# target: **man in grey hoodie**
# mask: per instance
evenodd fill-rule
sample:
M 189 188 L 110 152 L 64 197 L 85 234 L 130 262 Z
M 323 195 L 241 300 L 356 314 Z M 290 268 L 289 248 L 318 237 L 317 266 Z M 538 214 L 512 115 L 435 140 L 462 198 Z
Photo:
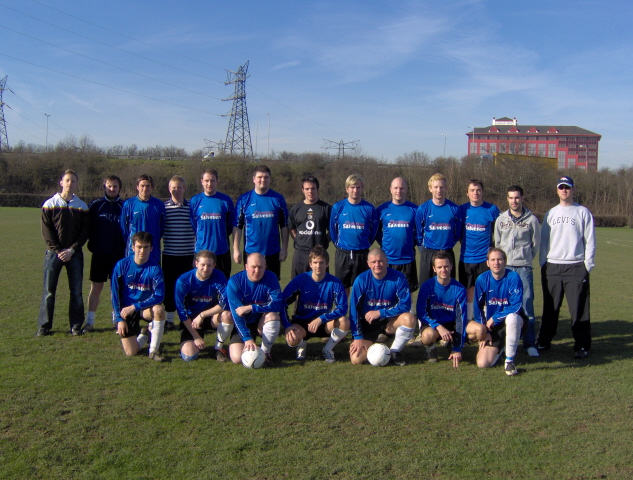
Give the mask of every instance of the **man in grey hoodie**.
M 508 188 L 507 195 L 509 210 L 500 214 L 495 224 L 495 247 L 500 248 L 505 252 L 508 258 L 506 268 L 515 271 L 521 279 L 523 286 L 523 296 L 522 303 L 523 309 L 528 317 L 527 329 L 523 337 L 523 348 L 530 357 L 538 357 L 539 353 L 536 347 L 535 329 L 533 274 L 533 262 L 539 249 L 541 229 L 538 219 L 531 211 L 523 206 L 524 192 L 521 186 L 515 185 Z

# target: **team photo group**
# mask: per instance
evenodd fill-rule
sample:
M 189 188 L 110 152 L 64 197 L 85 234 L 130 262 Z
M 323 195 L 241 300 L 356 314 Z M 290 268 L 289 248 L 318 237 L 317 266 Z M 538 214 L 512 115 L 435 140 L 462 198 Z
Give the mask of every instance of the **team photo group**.
M 447 198 L 447 179 L 439 172 L 427 181 L 431 199 L 418 206 L 408 200 L 407 179 L 396 177 L 390 183 L 391 200 L 376 207 L 363 198 L 364 184 L 360 175 L 350 175 L 345 181 L 346 198 L 331 206 L 319 198 L 319 180 L 305 175 L 300 184 L 304 199 L 288 209 L 284 197 L 271 188 L 271 170 L 264 164 L 253 168 L 253 189 L 234 200 L 219 191 L 218 171 L 206 168 L 201 175 L 202 192 L 185 199 L 186 181 L 178 175 L 169 180 L 170 198 L 165 202 L 153 196 L 154 180 L 147 174 L 136 178 L 136 197 L 121 199 L 122 180 L 114 174 L 103 179 L 104 196 L 88 205 L 75 195 L 79 179 L 72 169 L 64 172 L 60 180 L 61 191 L 43 203 L 41 226 L 47 249 L 44 261 L 44 285 L 36 335 L 41 338 L 52 333 L 57 283 L 65 266 L 70 290 L 69 317 L 70 335 L 77 336 L 92 332 L 104 284 L 110 280 L 113 324 L 126 356 L 136 355 L 148 345 L 149 359 L 165 361 L 161 346 L 164 332 L 180 329 L 180 357 L 191 362 L 207 349 L 218 362 L 243 363 L 246 367 L 274 366 L 273 347 L 279 335 L 284 335 L 286 344 L 296 350 L 296 360 L 306 361 L 307 341 L 314 337 L 323 339 L 322 358 L 328 364 L 347 354 L 351 364 L 407 365 L 401 351 L 407 344 L 420 349 L 421 357 L 434 364 L 445 348 L 448 360 L 458 368 L 465 345 L 477 347 L 476 364 L 480 369 L 493 366 L 505 357 L 503 371 L 510 376 L 516 375 L 519 344 L 526 356 L 537 357 L 549 350 L 556 334 L 562 301 L 566 297 L 571 319 L 574 359 L 586 359 L 591 349 L 589 274 L 594 265 L 595 242 L 593 218 L 589 210 L 574 201 L 574 181 L 563 175 L 554 185 L 560 202 L 544 215 L 542 222 L 525 205 L 522 186 L 508 186 L 506 211 L 484 200 L 484 184 L 473 178 L 465 185 L 451 185 L 452 190 L 467 194 L 468 201 L 460 206 Z M 533 264 L 539 260 L 543 300 L 541 323 L 537 333 L 534 308 L 535 285 Z M 84 264 L 83 245 L 92 253 L 89 270 L 90 290 L 85 313 L 82 289 Z M 291 257 L 290 276 L 281 288 L 281 264 Z M 350 334 L 349 350 L 336 346 Z M 333 263 L 327 251 L 331 242 L 335 248 Z M 215 331 L 214 349 L 206 342 Z M 459 243 L 459 260 L 453 250 Z M 289 256 L 289 240 L 295 249 Z

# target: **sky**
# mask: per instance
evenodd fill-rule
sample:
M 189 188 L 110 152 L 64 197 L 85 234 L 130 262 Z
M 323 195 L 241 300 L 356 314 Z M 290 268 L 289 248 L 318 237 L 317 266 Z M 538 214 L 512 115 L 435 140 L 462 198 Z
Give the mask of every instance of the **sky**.
M 516 117 L 520 125 L 576 125 L 602 135 L 599 145 L 599 169 L 633 165 L 633 2 L 569 0 L 523 2 L 428 0 L 409 1 L 345 0 L 328 1 L 164 0 L 111 0 L 107 3 L 81 0 L 0 0 L 0 77 L 8 76 L 3 98 L 9 143 L 45 143 L 48 116 L 48 144 L 54 144 L 70 135 L 91 137 L 96 145 L 177 146 L 191 151 L 205 147 L 205 140 L 220 141 L 226 137 L 231 102 L 234 86 L 225 84 L 228 73 L 249 62 L 246 97 L 253 149 L 261 156 L 271 152 L 320 152 L 326 140 L 350 142 L 358 140 L 361 152 L 387 162 L 412 151 L 460 157 L 467 153 L 467 131 L 490 125 L 493 117 Z

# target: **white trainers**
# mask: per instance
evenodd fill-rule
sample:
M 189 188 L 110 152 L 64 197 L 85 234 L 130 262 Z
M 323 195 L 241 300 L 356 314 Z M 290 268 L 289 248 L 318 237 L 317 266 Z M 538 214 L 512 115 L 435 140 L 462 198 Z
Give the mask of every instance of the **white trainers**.
M 326 363 L 332 364 L 336 362 L 336 360 L 333 352 L 325 349 L 322 350 L 322 355 Z
M 296 350 L 296 360 L 301 361 L 305 361 L 306 357 L 306 348 L 304 347 L 297 347 Z
M 526 353 L 531 357 L 540 357 L 540 355 L 537 348 L 533 346 L 528 348 L 527 347 Z
M 421 348 L 423 345 L 421 338 L 421 335 L 418 335 L 418 336 L 411 340 L 409 340 L 408 344 L 413 347 L 417 348 Z

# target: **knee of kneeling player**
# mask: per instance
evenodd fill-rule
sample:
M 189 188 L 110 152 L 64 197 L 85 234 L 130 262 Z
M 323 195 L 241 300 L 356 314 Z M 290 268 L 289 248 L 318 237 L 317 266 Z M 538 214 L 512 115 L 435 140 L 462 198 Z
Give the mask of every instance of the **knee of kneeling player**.
M 165 315 L 166 317 L 164 305 L 160 304 L 152 307 L 153 316 L 154 318 L 153 319 L 157 321 L 161 321 L 165 320 Z
M 410 313 L 403 313 L 399 318 L 401 325 L 406 327 L 409 328 L 414 328 L 416 324 L 416 319 L 414 315 Z
M 348 331 L 350 328 L 350 322 L 348 318 L 349 317 L 343 316 L 338 319 L 338 323 L 335 327 L 343 331 Z

